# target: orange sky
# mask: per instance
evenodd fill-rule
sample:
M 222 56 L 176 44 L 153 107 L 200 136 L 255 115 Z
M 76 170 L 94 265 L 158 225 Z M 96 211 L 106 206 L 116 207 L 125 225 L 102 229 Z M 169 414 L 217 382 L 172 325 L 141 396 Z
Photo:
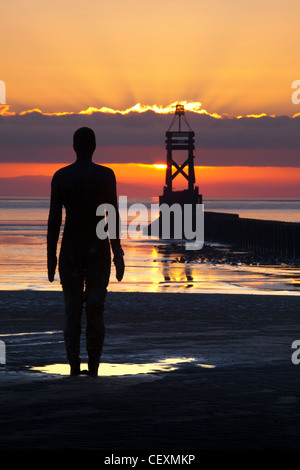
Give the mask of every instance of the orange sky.
M 6 107 L 0 105 L 0 114 L 23 113 L 37 108 L 44 113 L 78 113 L 85 110 L 100 109 L 106 112 L 128 110 L 140 102 L 142 107 L 150 106 L 161 112 L 171 103 L 184 101 L 197 104 L 194 111 L 207 113 L 217 118 L 223 115 L 240 117 L 250 115 L 293 116 L 300 113 L 300 106 L 292 103 L 292 83 L 300 78 L 298 60 L 300 45 L 299 24 L 300 0 L 254 0 L 250 2 L 215 0 L 208 2 L 204 0 L 126 0 L 113 0 L 109 2 L 70 0 L 61 1 L 57 0 L 16 0 L 1 4 L 1 77 L 6 86 Z M 265 167 L 249 167 L 245 159 L 242 166 L 225 166 L 211 167 L 196 167 L 196 178 L 201 191 L 210 196 L 234 194 L 255 197 L 255 195 L 299 197 L 300 176 L 298 167 L 281 167 L 280 156 L 275 158 L 276 149 L 266 149 Z M 164 184 L 164 172 L 149 165 L 114 164 L 109 164 L 114 170 L 120 184 L 143 185 L 160 192 Z M 21 176 L 50 176 L 60 164 L 16 164 L 0 163 L 1 178 Z M 226 149 L 216 147 L 218 152 L 224 151 L 224 162 L 229 158 Z M 7 149 L 0 144 L 4 162 Z M 290 150 L 287 145 L 287 152 L 297 152 L 297 147 Z M 271 167 L 273 150 L 275 167 Z M 159 158 L 166 151 L 162 146 Z M 183 186 L 176 180 L 175 188 Z
M 217 184 L 221 182 L 233 182 L 237 180 L 242 183 L 246 182 L 250 180 L 258 182 L 266 180 L 272 181 L 277 184 L 288 179 L 293 182 L 299 181 L 300 168 L 279 167 L 210 167 L 195 166 L 196 180 L 204 182 L 213 181 Z M 137 183 L 145 179 L 151 184 L 164 184 L 165 166 L 163 162 L 158 162 L 154 165 L 140 164 L 103 164 L 113 169 L 119 181 Z M 60 168 L 65 164 L 23 163 L 0 163 L 0 171 L 2 177 L 30 176 L 51 176 Z M 182 176 L 180 181 L 177 177 L 174 181 L 179 181 L 185 184 L 185 180 Z
M 196 184 L 199 188 L 199 192 L 205 197 L 290 197 L 300 198 L 300 168 L 280 167 L 205 167 L 195 166 Z M 150 196 L 157 196 L 161 194 L 165 183 L 165 171 L 152 165 L 130 164 L 107 164 L 115 171 L 119 189 L 119 195 L 125 195 L 132 196 L 140 194 Z M 16 164 L 0 164 L 0 171 L 3 178 L 7 177 L 11 178 L 21 176 L 46 176 L 51 177 L 56 170 L 65 165 L 59 164 Z M 187 187 L 186 180 L 181 176 L 174 179 L 173 188 L 179 190 Z M 48 195 L 50 179 L 46 181 L 47 187 L 42 195 Z M 122 183 L 133 185 L 132 189 Z
M 199 101 L 211 113 L 238 115 L 268 113 L 292 115 L 300 110 L 291 101 L 291 83 L 299 77 L 298 59 L 300 47 L 299 23 L 300 5 L 299 0 L 253 0 L 249 2 L 216 0 L 209 2 L 202 0 L 143 0 L 114 0 L 109 2 L 70 0 L 61 1 L 57 0 L 15 0 L 1 4 L 1 79 L 6 82 L 7 102 L 15 111 L 36 108 L 51 112 L 78 111 L 92 107 L 108 106 L 117 109 L 125 109 L 139 103 L 165 105 L 178 100 Z

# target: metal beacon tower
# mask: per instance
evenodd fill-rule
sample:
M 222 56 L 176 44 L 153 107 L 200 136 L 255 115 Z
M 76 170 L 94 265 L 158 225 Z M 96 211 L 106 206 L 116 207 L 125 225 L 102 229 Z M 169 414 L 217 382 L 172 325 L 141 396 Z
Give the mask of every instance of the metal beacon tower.
M 176 106 L 175 115 L 170 127 L 166 133 L 167 166 L 166 173 L 166 185 L 162 196 L 160 196 L 160 203 L 164 203 L 171 204 L 175 203 L 184 204 L 188 203 L 193 204 L 202 203 L 202 197 L 198 192 L 198 187 L 195 187 L 194 156 L 194 151 L 195 147 L 194 142 L 194 133 L 191 129 L 185 117 L 185 112 L 184 105 L 178 104 Z M 173 191 L 173 180 L 180 174 L 186 178 L 188 185 L 187 189 L 180 191 Z M 174 158 L 174 152 L 187 153 L 186 158 L 180 166 Z M 182 124 L 181 120 L 183 118 L 188 129 L 186 132 L 181 130 Z M 177 120 L 178 122 L 178 130 L 171 130 Z M 173 174 L 173 166 L 176 170 Z M 185 172 L 187 167 L 188 173 Z
M 182 215 L 182 237 L 184 240 L 184 213 L 186 205 L 192 208 L 193 215 L 192 219 L 192 228 L 195 229 L 195 220 L 196 204 L 202 204 L 202 195 L 199 195 L 199 189 L 195 185 L 194 158 L 194 148 L 195 150 L 194 138 L 195 134 L 191 129 L 186 119 L 184 105 L 177 103 L 174 117 L 170 126 L 166 133 L 167 166 L 166 170 L 165 185 L 163 189 L 163 193 L 159 198 L 159 206 L 165 205 L 170 208 L 175 205 L 180 206 Z M 173 180 L 181 174 L 187 181 L 187 188 L 182 190 L 175 191 L 173 188 Z M 155 232 L 159 231 L 159 237 L 164 238 L 162 231 L 162 212 L 160 212 L 160 218 L 157 220 L 158 224 L 151 225 Z M 177 238 L 174 223 L 174 214 L 170 213 L 170 239 Z M 185 124 L 186 130 L 182 130 L 183 120 Z M 174 129 L 177 122 L 178 128 Z M 179 159 L 177 158 L 180 153 Z

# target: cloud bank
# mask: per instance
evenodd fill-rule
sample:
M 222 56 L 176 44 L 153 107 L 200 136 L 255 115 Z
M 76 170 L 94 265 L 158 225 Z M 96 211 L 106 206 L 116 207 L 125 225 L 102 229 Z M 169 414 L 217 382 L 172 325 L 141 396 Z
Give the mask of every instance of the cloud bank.
M 92 112 L 88 114 L 78 114 L 47 115 L 36 111 L 23 114 L 0 115 L 0 162 L 25 162 L 68 163 L 74 159 L 74 153 L 72 147 L 72 139 L 74 131 L 81 126 L 89 126 L 95 130 L 99 152 L 105 152 L 105 163 L 153 163 L 165 156 L 165 133 L 171 124 L 173 118 L 171 114 L 149 110 L 142 112 L 131 112 L 127 114 L 103 112 Z M 196 154 L 201 155 L 201 165 L 249 165 L 263 166 L 272 164 L 276 166 L 300 166 L 300 134 L 299 129 L 300 117 L 277 116 L 245 117 L 222 117 L 186 111 L 186 118 L 191 128 L 195 133 Z

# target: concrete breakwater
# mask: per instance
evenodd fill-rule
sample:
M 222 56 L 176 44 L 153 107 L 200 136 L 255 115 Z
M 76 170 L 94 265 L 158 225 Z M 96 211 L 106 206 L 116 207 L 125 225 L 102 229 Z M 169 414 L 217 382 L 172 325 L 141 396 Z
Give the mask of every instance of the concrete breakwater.
M 205 212 L 204 217 L 204 227 L 205 241 L 227 244 L 233 247 L 262 254 L 272 254 L 288 258 L 300 258 L 300 223 L 290 222 L 284 222 L 268 220 L 262 220 L 246 218 L 242 218 L 237 214 L 233 214 L 214 212 Z

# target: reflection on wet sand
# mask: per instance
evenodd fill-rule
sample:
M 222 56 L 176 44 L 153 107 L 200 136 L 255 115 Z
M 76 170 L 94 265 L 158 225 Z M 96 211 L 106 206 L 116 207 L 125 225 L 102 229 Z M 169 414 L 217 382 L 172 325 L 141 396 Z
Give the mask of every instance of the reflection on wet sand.
M 169 372 L 178 369 L 180 365 L 195 362 L 196 358 L 170 358 L 162 360 L 153 363 L 142 363 L 138 364 L 126 363 L 122 364 L 110 363 L 101 363 L 99 370 L 99 376 L 121 376 L 128 375 L 151 374 L 162 372 Z M 59 375 L 69 375 L 70 371 L 70 366 L 67 364 L 53 364 L 45 366 L 29 368 L 32 371 L 48 374 Z M 213 368 L 213 365 L 200 364 L 196 364 L 197 366 L 209 368 Z M 82 364 L 82 369 L 87 369 L 87 364 Z
M 285 263 L 284 260 L 262 259 L 258 256 L 246 252 L 240 253 L 231 251 L 227 248 L 216 246 L 205 246 L 200 252 L 186 251 L 183 246 L 178 243 L 169 243 L 158 240 L 147 241 L 132 241 L 124 240 L 124 245 L 126 269 L 122 283 L 117 282 L 114 275 L 114 266 L 112 266 L 112 274 L 108 290 L 114 292 L 171 292 L 253 294 L 299 295 L 300 289 L 299 281 L 300 277 L 299 265 Z M 12 243 L 4 243 L 0 277 L 1 285 L 1 290 L 38 290 L 61 291 L 58 273 L 53 283 L 49 284 L 45 269 L 45 235 L 42 240 L 29 230 L 24 238 L 24 244 Z
M 200 253 L 188 253 L 180 249 L 180 245 L 164 244 L 156 246 L 152 253 L 155 257 L 152 262 L 157 264 L 156 274 L 161 280 L 156 280 L 156 284 L 161 290 L 184 289 L 190 289 L 194 292 L 200 292 L 217 290 L 230 292 L 265 293 L 275 293 L 296 294 L 299 289 L 299 267 L 277 262 L 273 265 L 269 265 L 257 256 L 244 252 L 232 252 L 224 247 L 208 247 Z M 155 276 L 153 277 L 153 285 Z
M 184 286 L 187 287 L 193 287 L 193 271 L 191 267 L 187 265 L 182 269 L 175 269 L 177 268 L 170 269 L 170 268 L 169 264 L 165 264 L 163 267 L 162 271 L 164 279 L 164 283 L 165 282 L 189 283 Z
M 159 284 L 167 288 L 170 283 L 175 283 L 182 284 L 182 287 L 187 288 L 191 288 L 194 286 L 193 282 L 194 278 L 193 269 L 189 264 L 186 264 L 182 267 L 174 266 L 174 263 L 179 261 L 180 263 L 181 260 L 174 259 L 174 253 L 166 251 L 161 249 L 161 247 L 157 247 L 154 253 L 158 256 L 161 255 L 165 258 L 163 259 L 162 274 L 165 281 L 159 281 Z

